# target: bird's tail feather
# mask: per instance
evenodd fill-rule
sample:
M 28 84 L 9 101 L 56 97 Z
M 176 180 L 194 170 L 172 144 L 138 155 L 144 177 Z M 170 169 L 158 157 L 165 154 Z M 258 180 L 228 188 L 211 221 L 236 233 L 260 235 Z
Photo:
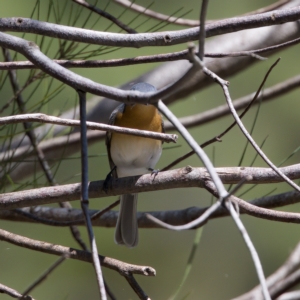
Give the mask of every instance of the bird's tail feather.
M 135 247 L 138 243 L 138 236 L 137 211 L 137 198 L 138 194 L 127 194 L 121 196 L 120 209 L 116 227 L 115 236 L 115 242 L 118 244 L 122 244 L 128 247 Z

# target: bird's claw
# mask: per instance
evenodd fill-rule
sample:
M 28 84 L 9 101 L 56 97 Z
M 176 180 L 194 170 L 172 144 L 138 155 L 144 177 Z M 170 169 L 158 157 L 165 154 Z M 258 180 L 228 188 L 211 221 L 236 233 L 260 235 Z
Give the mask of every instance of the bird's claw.
M 160 171 L 159 169 L 154 169 L 150 168 L 147 170 L 151 171 L 151 176 L 154 175 L 154 178 L 157 176 Z
M 109 183 L 111 179 L 112 175 L 116 168 L 116 165 L 107 175 L 105 181 L 104 179 L 103 188 L 104 192 L 107 194 L 109 187 Z

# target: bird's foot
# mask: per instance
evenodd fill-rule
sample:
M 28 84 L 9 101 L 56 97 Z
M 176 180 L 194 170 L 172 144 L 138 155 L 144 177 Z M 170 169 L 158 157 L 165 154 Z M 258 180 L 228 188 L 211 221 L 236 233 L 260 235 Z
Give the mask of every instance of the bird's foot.
M 154 175 L 154 180 L 155 178 L 158 174 L 160 171 L 159 169 L 148 168 L 149 171 L 151 171 L 151 176 Z
M 113 172 L 116 170 L 116 166 L 114 166 L 114 167 L 107 175 L 105 180 L 103 184 L 103 189 L 105 193 L 107 193 L 109 188 L 109 183 L 112 177 Z

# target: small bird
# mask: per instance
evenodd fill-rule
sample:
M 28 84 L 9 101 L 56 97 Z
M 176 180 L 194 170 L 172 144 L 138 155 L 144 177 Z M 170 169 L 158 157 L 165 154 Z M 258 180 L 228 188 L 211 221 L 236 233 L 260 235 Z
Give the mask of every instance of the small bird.
M 161 155 L 162 149 L 162 142 L 158 140 L 136 136 L 117 133 L 113 133 L 107 132 L 106 137 L 106 143 L 109 161 L 112 172 L 112 177 L 117 178 L 140 175 L 150 172 L 157 172 L 154 168 Z M 164 132 L 163 120 L 156 107 L 152 105 L 136 104 L 129 105 L 121 104 L 112 113 L 109 120 L 109 124 L 124 127 L 157 132 Z M 115 243 L 129 247 L 135 247 L 138 243 L 138 228 L 136 212 L 137 212 L 137 194 L 126 194 L 120 196 L 120 211 L 118 217 L 115 234 Z M 139 91 L 144 93 L 151 92 L 155 92 L 156 88 L 150 84 L 142 82 L 132 86 L 131 90 Z

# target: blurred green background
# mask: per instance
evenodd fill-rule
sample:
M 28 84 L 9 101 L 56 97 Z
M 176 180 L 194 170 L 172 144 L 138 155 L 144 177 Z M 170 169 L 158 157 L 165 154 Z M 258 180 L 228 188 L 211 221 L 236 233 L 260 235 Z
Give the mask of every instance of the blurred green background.
M 247 291 L 258 283 L 252 260 L 236 227 L 230 217 L 210 221 L 204 228 L 191 273 L 180 294 L 178 299 L 229 299 Z M 137 248 L 129 249 L 115 245 L 113 240 L 114 228 L 94 228 L 100 253 L 129 263 L 153 266 L 158 276 L 151 278 L 135 276 L 151 299 L 167 299 L 173 295 L 182 278 L 195 235 L 195 231 L 175 232 L 158 229 L 140 229 L 140 242 Z M 263 151 L 277 165 L 299 146 L 299 91 L 297 90 L 262 105 L 253 135 L 259 145 L 268 135 Z M 270 274 L 280 266 L 299 240 L 299 230 L 295 224 L 283 224 L 259 219 L 248 216 L 241 216 L 259 254 L 266 275 Z M 91 264 L 69 260 L 48 277 L 47 281 L 34 290 L 32 296 L 37 299 L 98 299 L 94 270 Z M 58 258 L 0 242 L 0 282 L 21 292 Z M 230 78 L 230 90 L 233 100 L 257 89 L 270 65 L 280 56 L 281 61 L 269 78 L 266 86 L 270 86 L 299 73 L 299 46 L 297 45 L 254 65 L 238 75 Z M 198 188 L 170 190 L 139 194 L 139 211 L 181 209 L 193 206 L 208 206 L 212 200 L 210 195 Z M 48 226 L 0 221 L 1 228 L 24 236 L 57 244 L 78 248 L 71 236 L 68 228 L 54 228 Z M 158 63 L 124 67 L 99 69 L 71 69 L 75 72 L 102 84 L 118 86 L 156 67 Z M 209 156 L 214 159 L 214 164 L 218 167 L 237 165 L 246 142 L 239 129 L 235 128 L 219 143 L 205 149 Z M 218 85 L 213 85 L 208 88 L 170 106 L 173 112 L 179 117 L 201 112 L 226 102 Z M 242 14 L 270 4 L 275 1 L 257 0 L 222 1 L 210 0 L 207 19 L 226 18 Z M 104 142 L 100 142 L 89 148 L 89 180 L 104 179 L 109 170 Z M 191 0 L 181 1 L 154 1 L 150 9 L 170 15 L 183 7 L 176 17 L 188 11 L 187 18 L 198 19 L 200 1 Z M 65 87 L 60 93 L 43 106 L 42 112 L 55 115 L 77 105 L 77 96 L 71 88 Z M 36 1 L 30 0 L 0 0 L 2 17 L 31 17 Z M 167 48 L 117 49 L 112 52 L 91 56 L 98 59 L 129 57 L 186 49 L 186 44 Z M 78 152 L 71 160 L 63 160 L 59 166 L 56 178 L 60 184 L 80 182 L 80 161 Z M 220 120 L 189 130 L 200 144 L 216 135 L 232 122 L 232 117 L 225 117 Z M 114 271 L 103 269 L 106 280 L 118 299 L 137 299 L 125 280 Z M 52 82 L 47 78 L 35 92 L 33 86 L 24 92 L 25 99 L 34 91 L 36 95 L 26 103 L 29 112 L 34 111 L 48 88 L 54 92 L 61 84 L 56 81 Z M 66 4 L 61 24 L 68 24 L 70 15 L 76 13 L 77 6 L 69 1 L 54 1 L 49 20 L 54 23 Z M 175 149 L 166 144 L 158 169 L 190 150 L 181 137 Z M 90 28 L 99 18 L 83 9 L 79 11 L 75 26 L 82 27 L 88 17 L 86 28 Z M 275 186 L 266 185 L 255 188 L 243 197 L 248 200 L 260 197 L 272 191 Z M 115 197 L 104 199 L 91 199 L 90 204 L 92 209 L 101 209 L 113 201 Z M 12 95 L 10 86 L 7 82 L 1 89 L 0 106 L 2 107 Z M 50 2 L 45 0 L 40 3 L 40 20 L 46 20 Z M 116 16 L 120 15 L 125 9 L 111 2 L 106 10 Z M 139 32 L 150 30 L 158 21 L 150 20 L 137 28 Z M 244 119 L 247 128 L 251 127 L 256 111 L 254 107 Z M 111 23 L 100 18 L 93 29 L 106 30 Z M 124 23 L 128 23 L 137 15 L 128 10 L 120 17 Z M 47 55 L 54 57 L 60 41 L 54 39 Z M 243 166 L 248 166 L 256 153 L 249 147 Z M 179 165 L 201 166 L 199 159 L 193 157 Z M 277 184 L 275 193 L 291 190 L 287 184 Z M 28 71 L 22 70 L 17 72 L 21 84 L 25 81 Z M 130 25 L 135 27 L 147 19 L 141 16 Z M 291 158 L 286 164 L 299 163 L 299 154 Z M 26 34 L 25 39 L 41 42 L 34 35 Z M 178 25 L 169 25 L 161 30 L 181 29 Z M 1 116 L 10 115 L 15 111 L 13 107 L 3 112 Z M 299 211 L 299 205 L 283 208 L 290 211 Z M 108 1 L 98 1 L 98 7 L 104 9 Z M 138 0 L 138 4 L 148 6 L 152 1 Z M 87 244 L 86 229 L 82 227 L 81 232 Z M 254 166 L 266 166 L 258 158 Z M 28 183 L 27 188 L 31 188 L 32 177 L 24 180 Z M 43 185 L 47 181 L 43 178 L 35 182 Z M 91 45 L 85 52 L 99 49 Z M 119 32 L 118 28 L 112 26 L 109 31 Z M 8 295 L 0 295 L 0 299 L 9 299 Z M 73 207 L 79 207 L 78 202 L 72 202 Z M 38 19 L 37 12 L 31 18 Z M 17 60 L 24 60 L 19 54 Z M 43 51 L 48 48 L 46 42 Z

